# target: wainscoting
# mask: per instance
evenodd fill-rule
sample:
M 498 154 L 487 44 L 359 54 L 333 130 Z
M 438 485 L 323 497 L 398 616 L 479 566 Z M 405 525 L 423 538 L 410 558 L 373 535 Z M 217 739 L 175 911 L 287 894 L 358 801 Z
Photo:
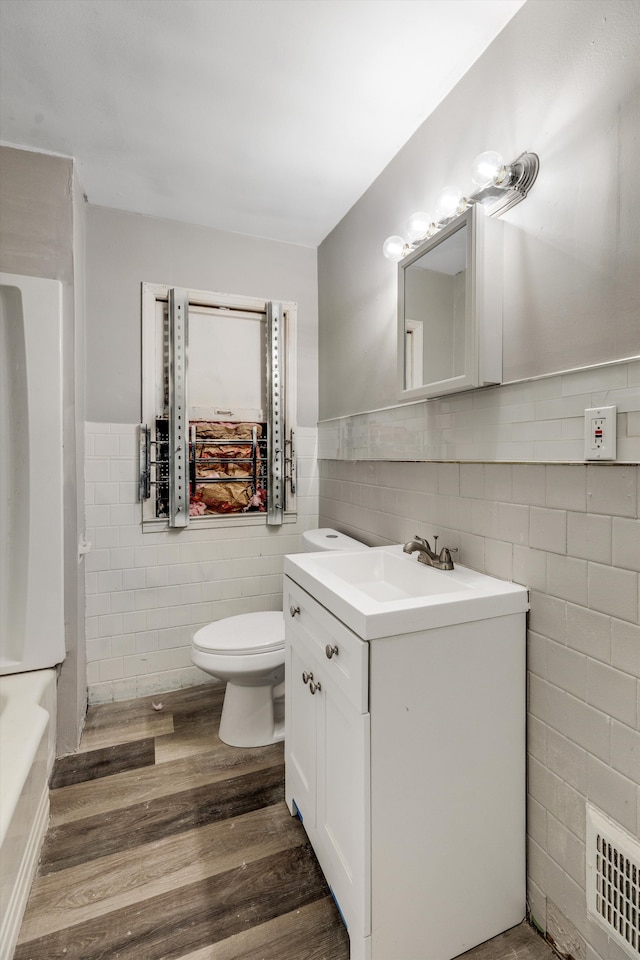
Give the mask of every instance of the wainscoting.
M 155 696 L 162 709 L 154 710 L 152 697 L 90 707 L 79 753 L 56 761 L 51 787 L 51 821 L 21 931 L 14 960 L 291 960 L 349 960 L 348 938 L 300 823 L 290 817 L 284 802 L 283 745 L 241 750 L 224 745 L 216 737 L 224 687 L 208 685 Z M 464 955 L 469 960 L 549 960 L 555 955 L 542 939 L 524 924 Z

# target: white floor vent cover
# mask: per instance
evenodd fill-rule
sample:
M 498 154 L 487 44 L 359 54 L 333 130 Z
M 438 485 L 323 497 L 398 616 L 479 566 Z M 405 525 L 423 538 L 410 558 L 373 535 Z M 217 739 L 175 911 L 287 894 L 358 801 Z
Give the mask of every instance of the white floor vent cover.
M 591 805 L 587 803 L 587 875 L 586 879 L 588 912 L 629 955 L 637 959 L 640 955 L 640 843 L 618 825 Z

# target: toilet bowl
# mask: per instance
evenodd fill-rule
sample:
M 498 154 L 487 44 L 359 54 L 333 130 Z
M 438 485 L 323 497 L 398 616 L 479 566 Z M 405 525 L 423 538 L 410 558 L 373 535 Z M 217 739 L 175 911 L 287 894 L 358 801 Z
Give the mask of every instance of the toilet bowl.
M 284 617 L 281 611 L 261 611 L 229 617 L 210 623 L 196 631 L 192 640 L 191 661 L 206 673 L 227 682 L 219 730 L 219 739 L 232 746 L 253 748 L 284 740 L 284 720 L 283 716 L 285 641 Z M 331 550 L 367 550 L 368 546 L 329 527 L 305 532 L 302 537 L 305 552 Z

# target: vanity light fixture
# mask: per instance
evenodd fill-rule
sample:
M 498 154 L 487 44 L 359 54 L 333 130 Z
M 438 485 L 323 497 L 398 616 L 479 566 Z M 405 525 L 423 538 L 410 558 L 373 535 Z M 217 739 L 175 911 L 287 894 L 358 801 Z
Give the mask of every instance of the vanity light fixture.
M 418 242 L 426 238 L 429 234 L 432 224 L 432 217 L 427 213 L 423 211 L 418 211 L 411 216 L 407 224 L 407 234 L 410 242 Z
M 495 151 L 485 151 L 477 156 L 472 164 L 471 173 L 471 178 L 476 187 L 484 187 L 490 183 L 501 185 L 504 181 L 507 175 L 507 169 L 501 155 Z
M 434 234 L 471 205 L 481 203 L 489 216 L 498 217 L 525 198 L 536 179 L 539 168 L 539 158 L 535 153 L 524 152 L 509 164 L 505 163 L 501 155 L 495 151 L 485 151 L 476 157 L 472 165 L 471 178 L 475 186 L 473 192 L 466 198 L 456 186 L 448 185 L 440 191 L 436 200 L 434 218 L 422 210 L 412 214 L 407 225 L 407 241 L 399 236 L 388 237 L 383 246 L 383 254 L 389 260 L 397 262 L 404 258 L 421 242 Z
M 411 247 L 405 243 L 403 238 L 397 235 L 394 235 L 387 238 L 383 245 L 383 253 L 386 258 L 392 261 L 397 262 L 404 257 Z
M 436 219 L 438 223 L 446 221 L 456 216 L 466 208 L 467 204 L 463 197 L 461 190 L 456 185 L 448 185 L 441 189 L 437 197 L 435 213 Z

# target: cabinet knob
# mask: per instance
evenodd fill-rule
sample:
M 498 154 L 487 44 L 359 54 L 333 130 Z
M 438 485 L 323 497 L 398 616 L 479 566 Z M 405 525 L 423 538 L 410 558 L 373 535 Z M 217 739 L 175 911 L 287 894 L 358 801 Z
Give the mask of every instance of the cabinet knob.
M 305 685 L 311 681 L 313 681 L 313 673 L 307 672 L 306 671 L 302 673 L 302 678 L 303 682 Z
M 331 659 L 334 655 L 337 656 L 339 652 L 339 649 L 337 645 L 333 645 L 327 644 L 325 648 L 325 652 L 327 659 Z
M 316 681 L 311 680 L 309 687 L 310 693 L 315 696 L 316 691 L 321 691 L 321 684 L 319 681 L 315 682 Z
M 291 617 L 295 617 L 296 615 L 300 613 L 300 607 L 296 606 L 292 605 L 290 605 L 289 610 Z

